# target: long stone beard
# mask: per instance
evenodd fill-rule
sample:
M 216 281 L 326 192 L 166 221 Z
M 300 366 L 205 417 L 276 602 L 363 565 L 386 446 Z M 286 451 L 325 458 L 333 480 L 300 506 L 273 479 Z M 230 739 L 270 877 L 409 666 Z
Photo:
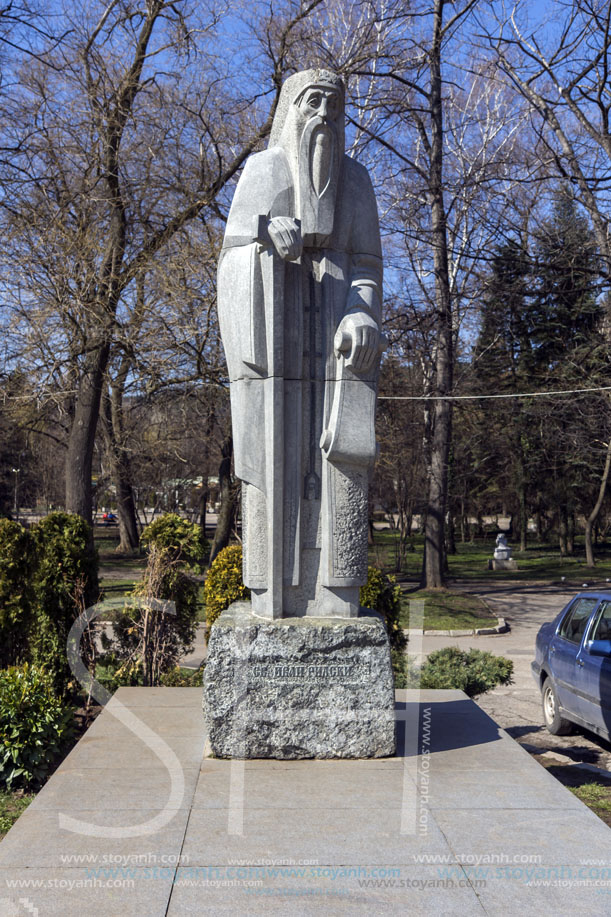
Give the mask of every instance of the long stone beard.
M 339 175 L 339 153 L 336 132 L 332 126 L 318 117 L 309 120 L 304 127 L 299 146 L 299 182 L 298 211 L 301 222 L 301 230 L 305 245 L 318 245 L 333 232 L 335 206 Z

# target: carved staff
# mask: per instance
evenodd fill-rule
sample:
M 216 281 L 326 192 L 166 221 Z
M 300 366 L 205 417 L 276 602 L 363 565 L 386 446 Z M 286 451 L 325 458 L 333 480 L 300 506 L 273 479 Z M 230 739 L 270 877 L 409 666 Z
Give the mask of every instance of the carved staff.
M 283 546 L 284 524 L 284 374 L 284 283 L 285 267 L 283 261 L 276 253 L 268 232 L 268 217 L 260 214 L 255 220 L 255 238 L 258 243 L 265 305 L 265 320 L 267 359 L 267 377 L 262 381 L 265 387 L 264 404 L 264 415 L 266 450 L 265 469 L 268 541 L 266 611 L 270 618 L 281 618 L 283 613 Z

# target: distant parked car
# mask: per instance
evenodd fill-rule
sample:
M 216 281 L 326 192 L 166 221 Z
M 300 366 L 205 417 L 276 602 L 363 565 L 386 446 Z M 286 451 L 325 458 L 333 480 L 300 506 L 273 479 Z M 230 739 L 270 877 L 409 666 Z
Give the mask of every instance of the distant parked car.
M 532 671 L 542 693 L 543 716 L 547 729 L 554 735 L 569 733 L 575 724 L 586 728 L 611 741 L 611 593 L 587 593 L 579 594 L 569 602 L 555 620 L 542 626 L 537 634 L 535 659 L 532 665 Z

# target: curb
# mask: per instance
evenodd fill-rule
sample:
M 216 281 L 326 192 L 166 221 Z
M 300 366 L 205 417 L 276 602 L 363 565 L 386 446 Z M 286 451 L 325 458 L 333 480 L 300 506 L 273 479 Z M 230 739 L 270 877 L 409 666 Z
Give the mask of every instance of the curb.
M 496 627 L 458 630 L 422 630 L 406 628 L 403 631 L 408 637 L 420 635 L 429 636 L 448 636 L 452 637 L 473 636 L 498 635 L 509 632 L 510 628 L 503 617 L 498 617 L 498 622 Z

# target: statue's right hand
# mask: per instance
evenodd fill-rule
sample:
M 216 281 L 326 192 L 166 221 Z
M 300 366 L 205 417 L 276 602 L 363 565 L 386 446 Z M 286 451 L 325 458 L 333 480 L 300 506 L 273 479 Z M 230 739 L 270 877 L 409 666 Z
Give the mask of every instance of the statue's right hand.
M 296 260 L 301 254 L 303 245 L 299 223 L 295 219 L 288 217 L 274 217 L 270 219 L 268 226 L 269 235 L 274 246 L 279 255 L 283 260 L 292 261 Z

